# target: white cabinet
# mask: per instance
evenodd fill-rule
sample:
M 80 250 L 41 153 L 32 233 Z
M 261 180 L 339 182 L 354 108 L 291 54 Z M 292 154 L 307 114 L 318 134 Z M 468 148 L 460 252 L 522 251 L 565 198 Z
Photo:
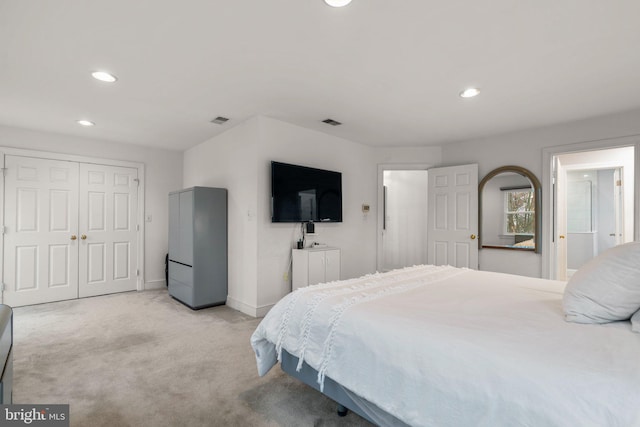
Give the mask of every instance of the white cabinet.
M 333 281 L 340 279 L 340 248 L 324 247 L 322 248 L 294 249 L 292 253 L 292 290 L 309 285 Z

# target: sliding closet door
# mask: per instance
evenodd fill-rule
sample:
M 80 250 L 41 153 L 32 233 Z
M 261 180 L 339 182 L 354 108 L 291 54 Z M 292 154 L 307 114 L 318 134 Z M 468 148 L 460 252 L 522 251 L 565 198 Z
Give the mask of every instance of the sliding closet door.
M 5 184 L 5 208 L 4 289 L 3 302 L 11 307 L 78 298 L 78 186 L 79 163 L 8 155 L 5 158 L 6 173 Z
M 80 238 L 79 245 L 79 297 L 90 296 L 135 290 L 137 289 L 137 243 L 136 216 L 138 183 L 137 178 L 137 169 L 82 163 L 80 167 L 80 199 L 79 222 Z

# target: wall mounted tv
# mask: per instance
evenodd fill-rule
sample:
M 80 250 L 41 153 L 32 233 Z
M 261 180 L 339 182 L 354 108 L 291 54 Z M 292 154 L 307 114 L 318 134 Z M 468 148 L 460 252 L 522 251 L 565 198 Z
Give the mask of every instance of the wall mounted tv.
M 341 174 L 342 173 L 271 161 L 271 202 L 272 222 L 342 222 L 342 205 Z

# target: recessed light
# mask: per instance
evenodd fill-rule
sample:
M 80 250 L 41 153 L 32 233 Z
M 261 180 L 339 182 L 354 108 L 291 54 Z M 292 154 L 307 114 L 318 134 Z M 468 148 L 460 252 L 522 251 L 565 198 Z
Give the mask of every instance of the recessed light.
M 105 82 L 112 83 L 116 81 L 117 81 L 117 77 L 107 72 L 101 71 L 96 71 L 92 73 L 92 76 L 96 79 Z
M 465 98 L 469 98 L 477 96 L 480 92 L 481 91 L 477 88 L 468 88 L 458 94 L 462 97 Z
M 350 0 L 324 0 L 326 4 L 332 7 L 343 7 L 347 5 L 352 1 Z
M 77 120 L 77 123 L 82 126 L 89 127 L 94 126 L 95 124 L 94 122 L 87 120 Z

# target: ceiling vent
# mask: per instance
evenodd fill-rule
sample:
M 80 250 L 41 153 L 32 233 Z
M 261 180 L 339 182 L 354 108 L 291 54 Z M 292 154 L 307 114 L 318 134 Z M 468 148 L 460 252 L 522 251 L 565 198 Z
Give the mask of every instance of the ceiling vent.
M 219 116 L 212 120 L 211 121 L 211 122 L 216 124 L 220 124 L 220 125 L 225 123 L 230 119 L 220 116 Z
M 337 126 L 342 124 L 342 123 L 332 119 L 329 118 L 322 121 L 322 122 L 333 126 Z

